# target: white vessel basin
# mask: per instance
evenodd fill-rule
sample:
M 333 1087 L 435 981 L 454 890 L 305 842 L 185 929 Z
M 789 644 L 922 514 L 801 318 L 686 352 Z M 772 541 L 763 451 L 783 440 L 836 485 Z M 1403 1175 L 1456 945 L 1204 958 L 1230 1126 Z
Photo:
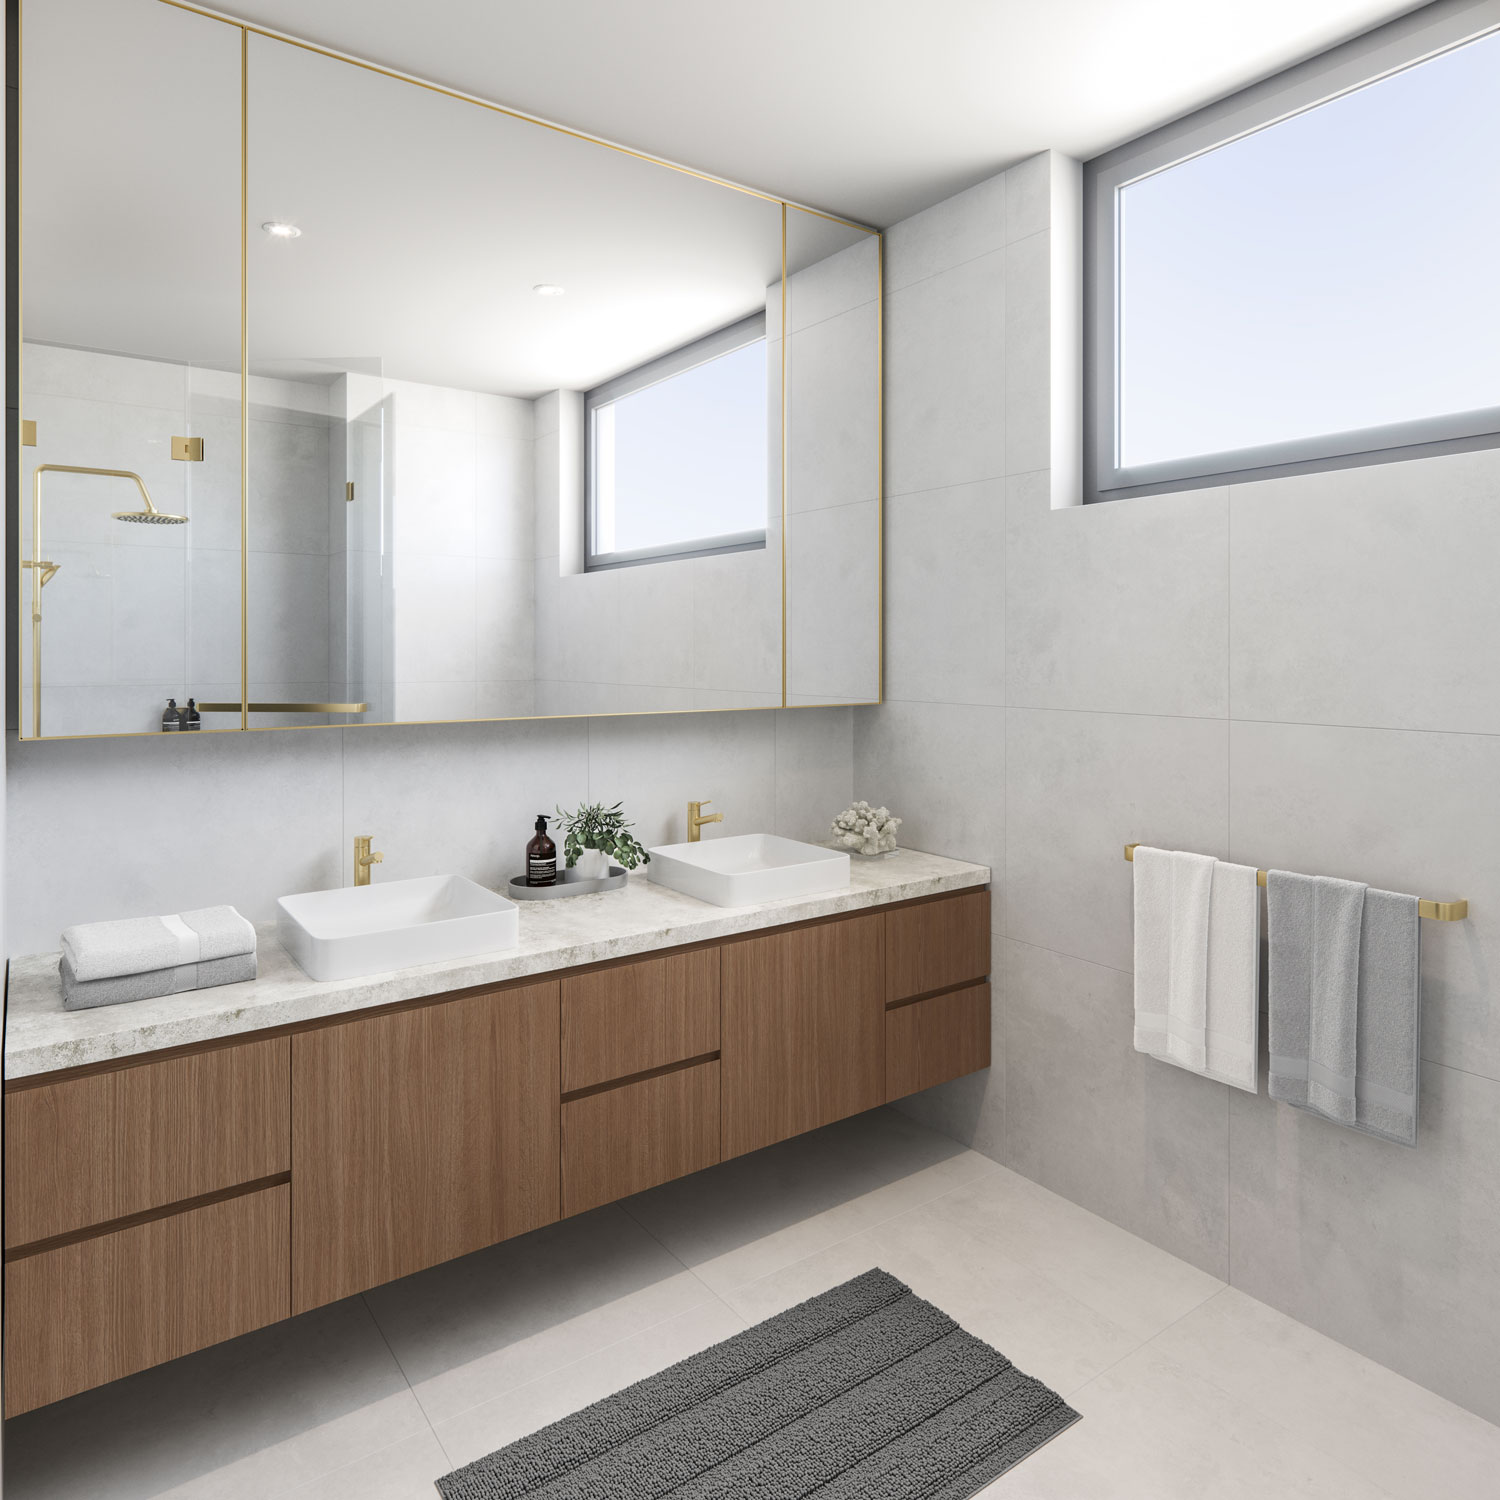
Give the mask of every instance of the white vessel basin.
M 646 869 L 652 881 L 718 906 L 739 906 L 848 888 L 850 881 L 850 858 L 844 853 L 772 835 L 748 834 L 691 843 L 682 843 L 650 849 L 651 860 Z
M 484 954 L 517 946 L 520 937 L 517 905 L 466 878 L 454 875 L 441 875 L 285 896 L 278 900 L 278 937 L 309 977 L 321 981 L 343 979 Z

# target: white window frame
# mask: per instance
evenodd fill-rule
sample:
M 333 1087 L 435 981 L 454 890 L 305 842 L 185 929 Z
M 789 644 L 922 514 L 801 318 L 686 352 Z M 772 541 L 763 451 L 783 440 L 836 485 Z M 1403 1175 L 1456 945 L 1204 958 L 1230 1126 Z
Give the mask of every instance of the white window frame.
M 1119 365 L 1118 350 L 1118 194 L 1132 182 L 1357 89 L 1500 27 L 1500 0 L 1441 0 L 1087 162 L 1084 168 L 1084 498 L 1086 502 L 1150 494 L 1500 445 L 1500 407 L 1404 422 L 1126 468 L 1118 462 Z
M 762 310 L 622 374 L 590 390 L 585 394 L 585 572 L 663 561 L 765 548 L 767 529 L 716 535 L 653 548 L 601 551 L 597 548 L 596 411 L 628 395 L 767 338 L 767 319 Z

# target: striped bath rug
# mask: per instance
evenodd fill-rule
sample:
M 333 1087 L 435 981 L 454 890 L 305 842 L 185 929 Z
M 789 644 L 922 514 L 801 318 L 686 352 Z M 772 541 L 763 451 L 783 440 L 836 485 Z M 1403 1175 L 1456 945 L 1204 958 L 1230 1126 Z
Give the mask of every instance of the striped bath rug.
M 1079 1418 L 1057 1395 L 882 1270 L 874 1269 L 437 1480 L 444 1500 L 812 1500 L 965 1500 Z

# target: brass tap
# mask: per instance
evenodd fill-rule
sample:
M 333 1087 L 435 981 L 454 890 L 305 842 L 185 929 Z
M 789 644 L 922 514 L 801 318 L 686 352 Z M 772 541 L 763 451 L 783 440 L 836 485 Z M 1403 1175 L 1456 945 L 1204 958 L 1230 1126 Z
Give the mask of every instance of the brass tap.
M 691 843 L 700 841 L 700 830 L 703 825 L 723 822 L 723 813 L 716 813 L 706 816 L 701 813 L 701 808 L 710 804 L 710 800 L 692 801 L 688 803 L 688 839 Z
M 356 887 L 367 886 L 371 883 L 370 867 L 383 861 L 383 853 L 371 851 L 372 835 L 361 835 L 354 838 L 354 883 Z

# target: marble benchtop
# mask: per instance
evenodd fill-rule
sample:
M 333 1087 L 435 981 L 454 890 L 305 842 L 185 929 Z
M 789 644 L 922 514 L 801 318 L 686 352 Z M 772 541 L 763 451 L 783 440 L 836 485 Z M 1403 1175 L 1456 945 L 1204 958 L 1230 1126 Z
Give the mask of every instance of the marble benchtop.
M 650 952 L 987 884 L 988 868 L 920 852 L 901 850 L 877 860 L 851 858 L 851 885 L 845 890 L 733 908 L 714 907 L 633 874 L 624 891 L 519 904 L 520 945 L 494 955 L 456 960 L 348 980 L 319 982 L 309 979 L 277 941 L 274 922 L 258 926 L 259 977 L 252 981 L 143 1001 L 72 1012 L 63 1010 L 56 952 L 10 960 L 4 1050 L 4 1077 L 14 1079 L 359 1011 L 363 1009 Z

